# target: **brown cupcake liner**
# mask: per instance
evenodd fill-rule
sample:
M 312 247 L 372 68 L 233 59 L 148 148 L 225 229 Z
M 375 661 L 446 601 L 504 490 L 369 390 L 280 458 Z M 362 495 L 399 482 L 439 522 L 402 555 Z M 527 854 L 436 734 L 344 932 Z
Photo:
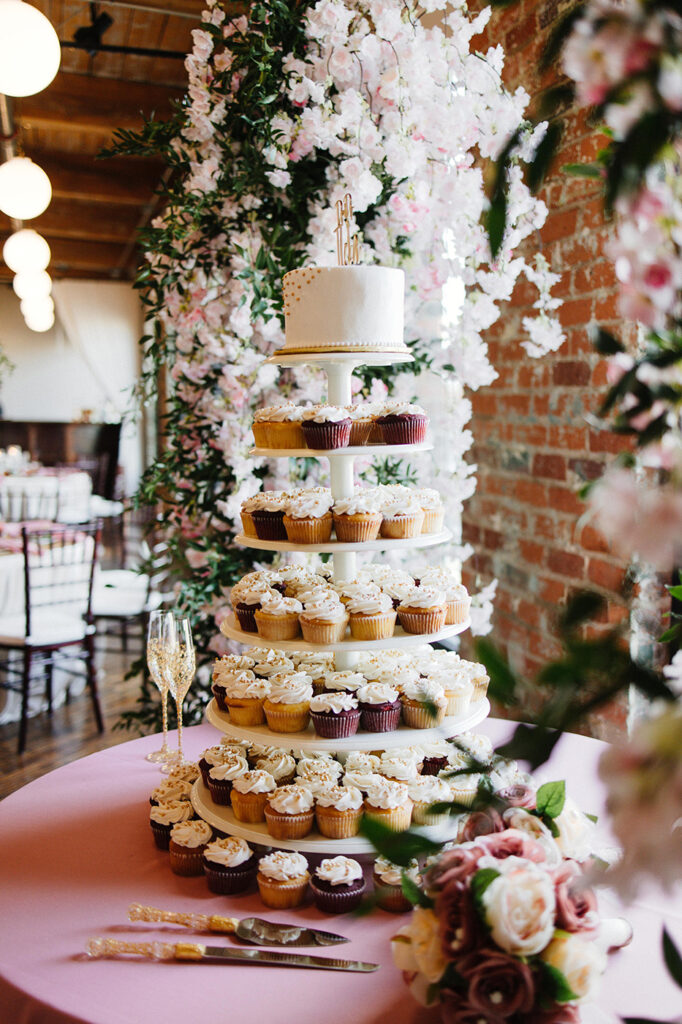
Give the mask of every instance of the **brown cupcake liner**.
M 257 633 L 257 626 L 255 618 L 256 605 L 245 608 L 235 607 L 234 612 L 237 620 L 242 631 L 253 633 Z
M 285 882 L 267 878 L 259 872 L 257 876 L 257 882 L 261 898 L 265 905 L 274 909 L 288 909 L 298 906 L 304 901 L 309 879 L 308 872 L 300 878 Z
M 405 632 L 412 634 L 427 634 L 436 632 L 442 629 L 445 623 L 445 608 L 426 609 L 421 611 L 402 610 L 399 606 L 398 615 L 400 623 Z
M 367 443 L 369 445 L 378 445 L 383 444 L 383 434 L 380 426 L 375 419 L 372 423 L 371 429 Z
M 360 720 L 360 710 L 352 710 L 343 714 L 311 712 L 311 718 L 316 734 L 323 738 L 333 739 L 350 737 L 357 732 Z
M 349 446 L 363 446 L 369 443 L 369 439 L 371 435 L 374 424 L 372 420 L 352 420 L 350 429 L 349 442 Z
M 246 823 L 258 823 L 266 821 L 264 812 L 268 797 L 268 793 L 242 793 L 233 788 L 231 795 L 232 810 L 237 820 Z
M 412 812 L 412 802 L 409 800 L 403 805 L 396 808 L 376 808 L 367 800 L 365 800 L 364 808 L 366 817 L 379 821 L 385 825 L 390 829 L 397 832 L 404 831 L 409 828 L 411 822 Z
M 208 784 L 209 792 L 214 803 L 223 806 L 229 806 L 231 802 L 230 796 L 232 785 L 231 780 L 212 780 L 209 775 Z
M 375 710 L 364 707 L 361 710 L 361 726 L 363 730 L 370 732 L 388 732 L 396 730 L 399 724 L 401 711 L 400 706 L 393 708 Z
M 287 536 L 283 521 L 284 514 L 283 510 L 270 512 L 258 510 L 252 513 L 252 517 L 255 527 L 257 537 L 262 540 L 283 541 L 287 541 Z
M 450 625 L 462 623 L 468 620 L 471 602 L 471 600 L 468 596 L 465 600 L 451 600 L 446 603 L 446 611 L 445 624 Z
M 344 619 L 336 622 L 328 623 L 323 622 L 306 618 L 305 613 L 299 619 L 304 639 L 309 643 L 324 644 L 339 642 L 343 640 L 345 636 L 348 619 L 348 615 Z
M 365 890 L 365 884 L 355 889 L 342 891 L 330 891 L 318 889 L 313 878 L 310 883 L 314 902 L 318 910 L 328 913 L 346 913 L 356 909 L 362 901 Z
M 305 436 L 300 423 L 296 421 L 285 421 L 281 422 L 271 422 L 267 423 L 267 442 L 265 447 L 276 449 L 289 449 L 306 448 L 306 443 Z
M 213 694 L 219 710 L 225 712 L 229 711 L 225 702 L 225 689 L 222 687 L 214 684 L 211 688 Z
M 424 442 L 429 418 L 425 415 L 392 415 L 379 418 L 378 422 L 382 432 L 382 437 L 385 444 L 393 444 L 397 445 L 408 444 L 418 444 Z
M 230 720 L 234 725 L 246 727 L 265 724 L 265 716 L 263 710 L 263 701 L 256 698 L 249 699 L 227 698 L 225 703 L 230 715 Z
M 382 513 L 364 513 L 333 515 L 334 527 L 338 542 L 350 542 L 361 543 L 377 539 L 382 521 Z
M 154 842 L 158 849 L 166 852 L 169 850 L 170 834 L 170 827 L 154 821 L 150 821 L 150 825 L 153 833 Z
M 252 887 L 257 871 L 257 865 L 254 858 L 254 863 L 248 864 L 247 870 L 240 870 L 241 866 L 222 871 L 216 868 L 212 868 L 204 859 L 202 863 L 203 871 L 207 880 L 208 887 L 212 892 L 229 895 L 243 892 Z
M 417 701 L 413 701 L 407 698 L 403 698 L 402 707 L 402 716 L 404 724 L 409 727 L 419 729 L 424 729 L 433 728 L 439 725 L 445 717 L 445 708 L 438 708 L 435 717 L 431 714 L 429 709 Z
M 197 876 L 203 874 L 203 851 L 205 847 L 203 845 L 195 849 L 185 849 L 179 848 L 171 841 L 169 848 L 169 865 L 174 874 L 187 877 Z
M 314 821 L 314 810 L 297 814 L 281 814 L 273 810 L 266 804 L 264 813 L 269 835 L 276 839 L 297 839 L 304 838 L 312 829 Z
M 402 892 L 402 888 L 398 886 L 388 885 L 380 880 L 379 876 L 375 872 L 374 877 L 374 892 L 376 904 L 381 908 L 392 913 L 406 913 L 413 909 L 412 905 Z
M 251 512 L 240 511 L 240 516 L 242 525 L 242 529 L 245 536 L 253 538 L 257 538 L 257 534 Z
M 273 732 L 282 733 L 287 733 L 303 731 L 307 728 L 310 719 L 309 704 L 300 705 L 273 704 L 266 700 L 264 704 L 264 710 L 268 726 Z
M 293 612 L 282 615 L 270 615 L 262 610 L 257 610 L 255 614 L 255 620 L 259 636 L 273 641 L 295 639 L 300 635 L 298 614 Z
M 317 450 L 332 450 L 348 446 L 350 437 L 351 419 L 347 419 L 334 422 L 316 423 L 312 421 L 307 421 L 302 424 L 304 436 L 309 448 Z
M 376 615 L 350 614 L 350 629 L 351 635 L 354 639 L 370 641 L 380 639 L 387 639 L 393 635 L 396 619 L 396 611 L 392 611 Z
M 332 839 L 344 839 L 357 835 L 363 814 L 362 807 L 355 810 L 338 811 L 334 808 L 321 807 L 317 805 L 315 809 L 315 818 L 318 830 L 324 837 Z
M 381 525 L 380 532 L 382 537 L 393 539 L 413 538 L 421 535 L 424 514 L 421 510 L 416 512 L 389 519 L 384 518 Z
M 441 532 L 444 526 L 444 508 L 441 507 L 436 509 L 428 509 L 424 510 L 424 518 L 421 530 L 421 534 L 433 534 Z
M 304 519 L 297 519 L 285 514 L 283 521 L 288 540 L 293 543 L 306 545 L 324 543 L 330 540 L 333 522 L 332 512 L 327 512 L 324 516 L 320 517 Z

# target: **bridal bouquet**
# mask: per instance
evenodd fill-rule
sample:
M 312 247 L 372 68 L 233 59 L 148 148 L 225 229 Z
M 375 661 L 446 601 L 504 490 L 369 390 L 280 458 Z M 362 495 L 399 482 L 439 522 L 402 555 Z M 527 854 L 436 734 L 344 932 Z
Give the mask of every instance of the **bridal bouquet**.
M 606 955 L 596 939 L 599 925 L 595 896 L 585 883 L 578 863 L 564 858 L 548 858 L 546 846 L 519 829 L 508 828 L 444 850 L 428 863 L 420 887 L 404 883 L 416 904 L 409 924 L 400 929 L 392 941 L 393 956 L 415 998 L 427 1005 L 439 1002 L 443 1021 L 452 1024 L 571 1024 L 579 1020 L 578 1005 L 592 997 L 606 965 Z

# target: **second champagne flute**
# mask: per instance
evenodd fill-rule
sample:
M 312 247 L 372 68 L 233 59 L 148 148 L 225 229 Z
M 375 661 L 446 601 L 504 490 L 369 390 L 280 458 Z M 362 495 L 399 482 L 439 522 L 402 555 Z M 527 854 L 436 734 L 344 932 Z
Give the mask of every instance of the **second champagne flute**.
M 188 617 L 173 618 L 170 633 L 172 638 L 168 650 L 168 656 L 165 663 L 170 693 L 175 699 L 177 713 L 178 735 L 178 748 L 177 757 L 180 764 L 184 763 L 182 747 L 182 705 L 185 697 L 193 681 L 195 673 L 195 652 L 191 629 L 191 623 Z
M 168 678 L 164 668 L 167 652 L 173 636 L 171 632 L 173 620 L 172 613 L 157 610 L 150 613 L 148 622 L 147 641 L 147 661 L 150 677 L 160 692 L 162 705 L 163 743 L 161 749 L 148 754 L 146 759 L 156 763 L 171 764 L 178 759 L 177 752 L 171 750 L 168 745 L 168 727 L 167 706 L 169 689 Z

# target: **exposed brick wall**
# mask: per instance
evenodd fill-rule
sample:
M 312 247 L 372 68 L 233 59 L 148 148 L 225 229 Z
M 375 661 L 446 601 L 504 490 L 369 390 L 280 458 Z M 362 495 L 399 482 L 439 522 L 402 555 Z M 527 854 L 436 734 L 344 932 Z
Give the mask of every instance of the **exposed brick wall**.
M 567 111 L 562 149 L 542 194 L 550 210 L 545 226 L 528 248 L 542 251 L 562 278 L 553 292 L 564 300 L 559 314 L 567 339 L 558 353 L 534 361 L 521 348 L 523 316 L 531 315 L 536 293 L 527 283 L 520 283 L 502 317 L 487 335 L 491 359 L 500 376 L 493 385 L 473 395 L 475 448 L 472 457 L 478 465 L 478 491 L 465 508 L 464 533 L 477 552 L 466 567 L 465 582 L 472 587 L 495 576 L 499 579 L 493 637 L 522 677 L 531 681 L 542 664 L 559 652 L 553 629 L 558 605 L 577 587 L 593 587 L 609 597 L 609 611 L 595 631 L 624 616 L 619 592 L 625 567 L 593 529 L 579 520 L 585 510 L 576 493 L 581 484 L 598 476 L 624 443 L 610 433 L 596 429 L 588 417 L 597 410 L 606 382 L 606 366 L 594 353 L 588 339 L 588 327 L 593 320 L 624 336 L 633 329 L 618 320 L 613 268 L 602 253 L 610 231 L 602 217 L 598 186 L 591 180 L 570 178 L 561 171 L 562 164 L 593 160 L 604 139 L 591 129 L 582 110 Z M 531 95 L 560 77 L 557 67 L 549 71 L 541 84 L 535 70 L 552 24 L 571 5 L 553 0 L 523 1 L 508 8 L 496 9 L 478 49 L 501 43 L 505 52 L 505 83 L 513 89 L 522 84 Z M 625 708 L 622 702 L 591 723 L 592 731 L 603 736 L 613 735 L 624 727 Z

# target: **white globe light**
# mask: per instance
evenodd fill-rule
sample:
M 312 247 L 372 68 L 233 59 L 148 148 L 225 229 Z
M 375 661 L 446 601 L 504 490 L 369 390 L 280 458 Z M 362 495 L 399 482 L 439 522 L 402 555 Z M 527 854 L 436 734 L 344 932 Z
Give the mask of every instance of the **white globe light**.
M 16 295 L 22 300 L 46 298 L 50 295 L 52 284 L 50 276 L 46 271 L 38 271 L 34 272 L 26 271 L 16 275 L 13 281 L 13 289 Z
M 33 297 L 22 300 L 20 304 L 21 312 L 25 319 L 34 315 L 39 317 L 45 314 L 54 315 L 55 308 L 53 299 L 48 295 L 43 297 Z
M 14 157 L 0 165 L 0 209 L 6 216 L 20 220 L 29 220 L 40 215 L 50 203 L 52 192 L 50 181 L 46 173 L 28 157 Z M 0 7 L 4 3 L 9 0 L 0 0 Z
M 28 328 L 34 332 L 41 333 L 50 330 L 54 325 L 55 319 L 54 312 L 45 311 L 44 313 L 33 313 L 25 315 L 25 322 Z
M 15 97 L 30 96 L 46 88 L 54 78 L 60 65 L 61 49 L 57 34 L 50 22 L 38 9 L 20 0 L 0 0 L 0 92 Z
M 9 269 L 16 273 L 21 273 L 25 271 L 34 271 L 45 270 L 50 262 L 51 254 L 47 241 L 35 230 L 26 228 L 15 232 L 6 240 L 3 249 L 3 258 Z

